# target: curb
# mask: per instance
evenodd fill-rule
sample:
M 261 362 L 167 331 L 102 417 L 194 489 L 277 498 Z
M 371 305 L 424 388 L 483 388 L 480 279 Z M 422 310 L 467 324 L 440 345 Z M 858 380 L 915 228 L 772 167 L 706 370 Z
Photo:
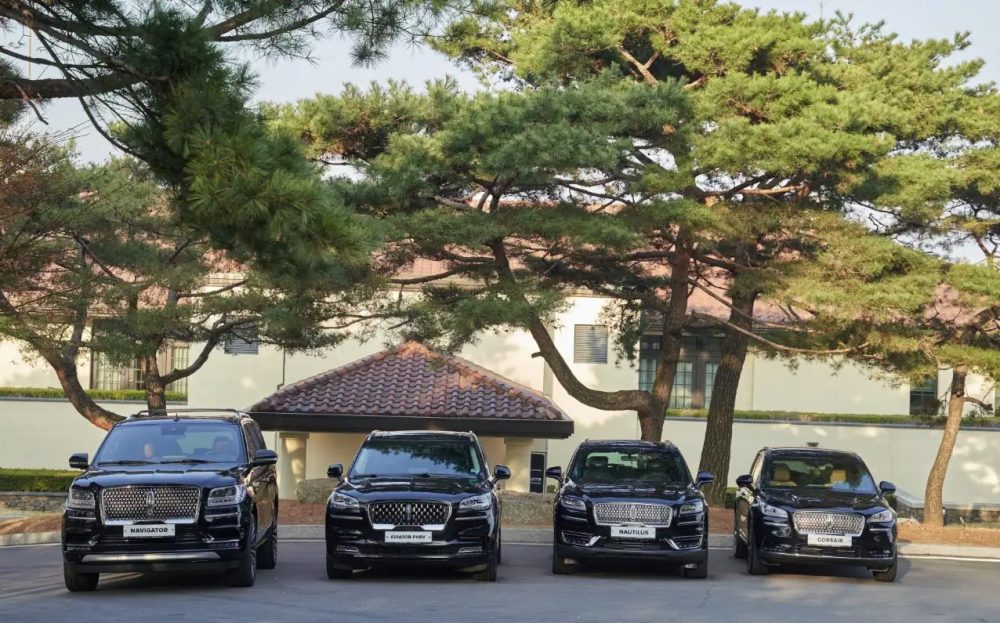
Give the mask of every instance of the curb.
M 1000 560 L 1000 548 L 902 542 L 899 547 L 899 556 L 906 558 L 935 557 L 988 560 Z M 552 528 L 504 528 L 504 541 L 509 544 L 552 544 Z M 61 543 L 61 533 L 58 531 L 33 533 L 20 533 L 0 535 L 0 547 L 12 546 Z M 324 525 L 280 525 L 279 530 L 279 538 L 290 540 L 324 540 Z M 709 548 L 729 549 L 732 545 L 732 536 L 725 534 L 710 534 L 709 539 Z

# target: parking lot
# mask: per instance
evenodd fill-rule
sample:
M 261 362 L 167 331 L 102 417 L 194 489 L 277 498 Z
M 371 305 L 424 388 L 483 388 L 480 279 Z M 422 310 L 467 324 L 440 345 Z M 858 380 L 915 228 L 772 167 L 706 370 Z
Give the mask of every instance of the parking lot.
M 156 576 L 122 575 L 103 577 L 96 593 L 71 594 L 64 591 L 58 544 L 0 549 L 0 621 L 61 621 L 77 619 L 102 622 L 148 620 L 341 621 L 535 621 L 767 621 L 949 621 L 1000 622 L 1000 599 L 996 591 L 1000 563 L 918 559 L 903 560 L 897 584 L 876 584 L 866 572 L 845 570 L 832 576 L 800 569 L 781 572 L 762 578 L 747 576 L 742 564 L 724 551 L 712 551 L 709 580 L 688 580 L 655 569 L 601 568 L 570 576 L 551 575 L 549 546 L 507 544 L 498 584 L 478 583 L 459 575 L 427 572 L 362 574 L 346 582 L 326 579 L 321 542 L 285 541 L 277 570 L 260 572 L 252 589 L 227 588 L 213 575 Z

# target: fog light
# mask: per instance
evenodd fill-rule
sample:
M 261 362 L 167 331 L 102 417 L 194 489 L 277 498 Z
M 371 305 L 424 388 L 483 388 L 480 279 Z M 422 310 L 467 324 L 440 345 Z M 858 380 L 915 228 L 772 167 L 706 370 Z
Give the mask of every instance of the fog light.
M 468 547 L 462 547 L 458 550 L 458 554 L 480 554 L 483 550 L 481 546 L 470 546 Z
M 355 554 L 359 554 L 359 550 L 356 546 L 342 545 L 338 545 L 336 548 L 337 553 Z

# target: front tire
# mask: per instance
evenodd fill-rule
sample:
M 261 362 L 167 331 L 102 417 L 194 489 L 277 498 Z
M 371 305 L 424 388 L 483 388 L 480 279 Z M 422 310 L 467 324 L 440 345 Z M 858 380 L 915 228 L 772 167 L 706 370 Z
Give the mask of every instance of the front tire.
M 747 566 L 749 575 L 769 575 L 769 568 L 759 559 L 759 549 L 756 543 L 752 526 L 752 518 L 750 521 L 751 525 L 748 529 L 748 533 L 749 541 L 747 545 Z
M 740 536 L 738 528 L 738 519 L 734 514 L 733 541 L 733 547 L 732 552 L 735 559 L 746 559 L 748 554 L 747 545 Z
M 237 587 L 252 587 L 255 581 L 257 566 L 257 554 L 256 537 L 257 533 L 256 518 L 251 516 L 248 530 L 246 550 L 239 562 L 239 566 L 226 572 L 225 579 L 225 583 L 230 586 Z
M 268 570 L 276 568 L 278 552 L 277 526 L 273 526 L 268 537 L 262 545 L 257 549 L 257 568 Z
M 66 588 L 71 592 L 89 592 L 95 590 L 99 581 L 99 573 L 78 573 L 71 568 L 70 564 L 64 561 L 64 579 Z
M 477 581 L 484 582 L 497 582 L 497 575 L 498 557 L 495 555 L 490 555 L 486 564 L 486 568 L 481 571 L 475 573 L 474 577 Z
M 894 557 L 892 564 L 888 569 L 880 571 L 873 571 L 873 576 L 876 581 L 890 583 L 895 582 L 897 575 L 897 567 L 898 559 Z
M 553 549 L 552 566 L 552 573 L 558 575 L 568 575 L 576 573 L 576 565 L 567 564 L 562 556 L 559 555 L 555 548 Z

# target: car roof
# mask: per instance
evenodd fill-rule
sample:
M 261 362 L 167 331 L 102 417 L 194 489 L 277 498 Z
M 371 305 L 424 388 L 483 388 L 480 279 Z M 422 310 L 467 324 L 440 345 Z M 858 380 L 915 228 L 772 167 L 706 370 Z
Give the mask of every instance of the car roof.
M 195 422 L 239 424 L 245 419 L 249 418 L 236 415 L 215 415 L 211 416 L 205 415 L 161 415 L 151 415 L 133 416 L 119 423 L 119 425 L 127 425 L 131 426 L 158 423 L 166 421 L 176 421 Z
M 405 437 L 417 438 L 454 438 L 473 439 L 476 437 L 470 432 L 447 431 L 410 430 L 405 430 L 401 431 L 374 431 L 370 433 L 369 438 Z
M 831 455 L 846 456 L 861 460 L 861 458 L 857 453 L 850 451 L 828 448 L 806 446 L 802 447 L 791 447 L 788 446 L 784 447 L 764 448 L 765 453 L 769 455 L 804 455 L 827 456 Z
M 610 447 L 640 449 L 644 448 L 653 449 L 662 449 L 666 450 L 677 451 L 676 445 L 669 441 L 663 441 L 659 442 L 629 439 L 596 439 L 587 439 L 580 444 L 580 448 L 612 448 Z

